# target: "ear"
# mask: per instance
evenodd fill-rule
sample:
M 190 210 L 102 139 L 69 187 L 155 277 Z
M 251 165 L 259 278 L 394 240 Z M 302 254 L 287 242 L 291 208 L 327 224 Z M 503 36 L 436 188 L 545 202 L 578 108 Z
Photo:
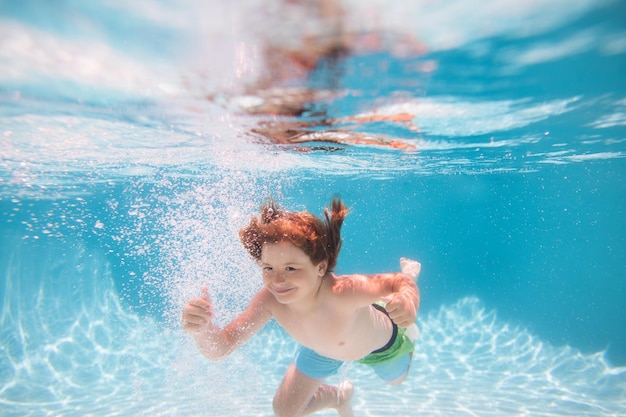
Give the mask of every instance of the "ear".
M 320 262 L 317 267 L 318 267 L 318 275 L 320 276 L 324 276 L 326 273 L 328 265 L 328 261 L 325 260 Z

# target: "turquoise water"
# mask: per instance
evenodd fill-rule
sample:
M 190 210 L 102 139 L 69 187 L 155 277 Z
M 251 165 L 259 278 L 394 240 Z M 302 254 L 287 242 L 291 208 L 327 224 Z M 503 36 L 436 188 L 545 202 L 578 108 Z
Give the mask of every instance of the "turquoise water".
M 402 141 L 416 148 L 404 151 L 381 146 L 309 143 L 296 146 L 269 144 L 250 131 L 269 116 L 245 115 L 235 104 L 255 97 L 245 89 L 267 71 L 260 56 L 264 41 L 281 43 L 284 36 L 262 2 L 152 1 L 131 2 L 0 2 L 0 323 L 0 414 L 10 416 L 160 415 L 271 416 L 271 398 L 293 353 L 294 343 L 273 324 L 225 361 L 213 364 L 201 358 L 179 326 L 180 307 L 204 285 L 210 285 L 222 324 L 233 318 L 260 285 L 258 270 L 241 249 L 236 232 L 269 194 L 289 208 L 320 212 L 336 192 L 350 205 L 338 270 L 347 273 L 397 269 L 399 256 L 413 257 L 422 261 L 420 326 L 422 333 L 408 380 L 401 387 L 384 387 L 369 370 L 353 364 L 346 373 L 356 386 L 354 408 L 358 416 L 616 416 L 626 414 L 625 206 L 626 140 L 626 33 L 624 5 L 616 1 L 479 2 L 404 2 L 390 7 L 379 1 L 345 2 L 347 29 L 363 34 L 351 54 L 338 62 L 323 62 L 305 78 L 288 81 L 281 94 L 311 86 L 326 96 L 308 107 L 298 121 L 336 120 L 332 127 Z M 384 121 L 356 124 L 344 118 L 370 114 L 412 114 L 411 124 Z

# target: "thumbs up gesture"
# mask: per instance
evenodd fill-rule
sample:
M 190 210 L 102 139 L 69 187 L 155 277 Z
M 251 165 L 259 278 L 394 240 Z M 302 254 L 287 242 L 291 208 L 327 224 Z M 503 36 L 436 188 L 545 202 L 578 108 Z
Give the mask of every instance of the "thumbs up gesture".
M 193 334 L 197 334 L 209 330 L 213 327 L 211 320 L 213 316 L 213 310 L 209 295 L 208 287 L 206 286 L 202 288 L 200 297 L 193 298 L 189 300 L 183 309 L 182 322 L 183 329 L 187 332 Z
M 421 269 L 421 264 L 414 260 L 402 257 L 400 260 L 401 271 L 406 274 L 410 275 L 414 282 L 417 282 Z

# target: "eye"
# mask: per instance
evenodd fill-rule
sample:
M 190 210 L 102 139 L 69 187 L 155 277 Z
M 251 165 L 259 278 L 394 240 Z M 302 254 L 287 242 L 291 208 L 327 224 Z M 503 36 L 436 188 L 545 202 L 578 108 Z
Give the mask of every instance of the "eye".
M 286 271 L 293 272 L 291 271 L 296 271 L 296 268 L 292 267 L 286 267 L 286 269 L 285 267 Z
M 265 266 L 262 268 L 263 272 L 270 272 L 274 269 L 273 268 L 269 266 Z

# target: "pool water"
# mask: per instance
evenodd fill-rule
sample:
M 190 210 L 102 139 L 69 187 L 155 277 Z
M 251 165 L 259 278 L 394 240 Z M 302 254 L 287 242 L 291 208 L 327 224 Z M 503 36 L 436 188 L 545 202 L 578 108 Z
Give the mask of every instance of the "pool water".
M 272 416 L 271 399 L 294 352 L 295 343 L 272 323 L 234 354 L 217 364 L 203 359 L 179 325 L 181 306 L 204 285 L 209 285 L 221 325 L 234 317 L 261 285 L 259 271 L 242 249 L 236 233 L 269 195 L 290 209 L 320 213 L 336 193 L 352 208 L 342 230 L 344 240 L 338 273 L 398 270 L 400 256 L 422 262 L 420 332 L 409 378 L 399 387 L 385 387 L 370 370 L 355 363 L 342 372 L 355 384 L 354 412 L 368 416 L 616 416 L 626 414 L 626 215 L 626 30 L 624 5 L 618 1 L 467 2 L 452 0 L 390 4 L 376 0 L 344 2 L 343 24 L 351 35 L 350 52 L 337 59 L 324 58 L 302 75 L 302 67 L 266 66 L 263 53 L 266 44 L 289 48 L 301 30 L 319 31 L 312 17 L 306 25 L 290 24 L 309 9 L 254 0 L 238 2 L 145 0 L 76 2 L 67 0 L 48 4 L 34 1 L 0 3 L 0 413 L 4 416 L 106 416 L 111 415 Z M 272 143 L 254 130 L 279 121 L 308 124 L 310 131 L 376 139 L 367 143 Z M 243 111 L 268 100 L 267 90 L 284 102 L 293 92 L 314 91 L 317 95 L 298 116 L 276 116 Z M 269 74 L 274 76 L 272 88 L 254 90 Z M 392 121 L 390 117 L 409 114 L 410 120 Z

